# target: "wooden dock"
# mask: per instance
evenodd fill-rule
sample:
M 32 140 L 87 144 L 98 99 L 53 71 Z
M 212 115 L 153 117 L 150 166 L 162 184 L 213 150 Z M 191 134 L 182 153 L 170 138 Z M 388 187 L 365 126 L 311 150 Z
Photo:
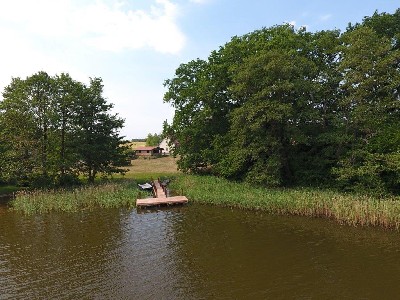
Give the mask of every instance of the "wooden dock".
M 181 196 L 167 197 L 167 193 L 166 188 L 162 186 L 159 180 L 155 180 L 153 183 L 153 192 L 154 198 L 137 199 L 136 202 L 136 206 L 139 207 L 146 207 L 153 206 L 166 205 L 179 204 L 183 204 L 188 202 L 188 200 L 185 196 Z

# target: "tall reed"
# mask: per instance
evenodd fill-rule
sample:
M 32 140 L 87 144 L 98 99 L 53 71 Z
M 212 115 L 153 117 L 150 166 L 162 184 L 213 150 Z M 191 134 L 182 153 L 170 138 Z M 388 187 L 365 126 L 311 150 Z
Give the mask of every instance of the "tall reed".
M 12 210 L 20 211 L 28 214 L 39 213 L 43 213 L 51 211 L 56 211 L 73 212 L 84 209 L 92 209 L 96 207 L 108 208 L 125 207 L 134 207 L 139 191 L 135 182 L 126 182 L 119 183 L 107 183 L 99 185 L 90 186 L 86 186 L 71 190 L 58 190 L 36 191 L 21 191 L 16 193 L 15 199 L 11 203 Z
M 387 228 L 400 228 L 400 197 L 376 198 L 364 195 L 345 194 L 333 191 L 307 188 L 301 189 L 269 189 L 258 187 L 245 183 L 238 183 L 215 177 L 187 175 L 176 176 L 170 187 L 179 193 L 184 193 L 191 201 L 247 209 L 261 210 L 272 213 L 298 215 L 317 217 L 325 217 L 333 219 L 342 224 L 369 226 L 379 226 Z

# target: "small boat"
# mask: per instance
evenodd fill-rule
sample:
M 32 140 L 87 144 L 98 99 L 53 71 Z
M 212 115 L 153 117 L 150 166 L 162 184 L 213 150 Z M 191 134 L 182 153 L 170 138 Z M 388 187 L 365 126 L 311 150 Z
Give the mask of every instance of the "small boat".
M 153 188 L 153 186 L 151 184 L 147 183 L 143 184 L 138 184 L 139 187 L 143 190 L 152 190 Z

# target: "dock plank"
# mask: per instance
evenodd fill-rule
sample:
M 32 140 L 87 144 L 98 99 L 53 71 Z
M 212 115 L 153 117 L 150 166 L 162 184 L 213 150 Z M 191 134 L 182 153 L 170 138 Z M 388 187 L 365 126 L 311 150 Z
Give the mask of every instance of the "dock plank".
M 163 197 L 153 198 L 137 199 L 136 204 L 137 207 L 150 206 L 164 205 L 179 204 L 183 204 L 188 202 L 188 199 L 184 196 L 175 196 L 173 197 Z

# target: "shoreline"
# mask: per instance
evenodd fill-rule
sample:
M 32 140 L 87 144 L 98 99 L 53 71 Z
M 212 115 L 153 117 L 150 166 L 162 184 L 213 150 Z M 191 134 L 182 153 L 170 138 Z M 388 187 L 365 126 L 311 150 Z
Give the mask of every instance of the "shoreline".
M 327 218 L 343 225 L 380 227 L 400 231 L 400 196 L 392 196 L 381 198 L 364 195 L 346 194 L 335 191 L 310 188 L 270 189 L 252 186 L 246 183 L 233 182 L 221 178 L 210 176 L 186 175 L 170 174 L 171 182 L 169 188 L 177 194 L 185 195 L 193 203 L 209 204 L 248 210 L 256 210 L 279 215 L 294 215 L 310 217 Z M 84 186 L 77 189 L 67 190 L 33 191 L 20 191 L 13 200 L 8 201 L 9 209 L 27 214 L 46 213 L 54 211 L 73 212 L 97 207 L 104 208 L 135 207 L 136 199 L 145 192 L 139 190 L 135 180 L 129 179 L 120 181 L 113 181 L 99 185 L 91 186 Z M 4 198 L 0 197 L 0 201 Z
M 136 181 L 130 180 L 124 180 L 119 182 L 117 181 L 94 185 L 88 185 L 72 189 L 43 190 L 23 191 L 16 193 L 15 198 L 9 202 L 10 209 L 16 211 L 21 212 L 28 215 L 46 213 L 59 211 L 64 212 L 77 212 L 88 209 L 93 209 L 97 207 L 106 208 L 135 207 L 136 198 L 143 192 L 138 189 Z
M 312 188 L 270 189 L 250 186 L 246 183 L 238 183 L 215 177 L 209 176 L 181 175 L 174 178 L 171 184 L 171 189 L 182 192 L 193 202 L 243 209 L 264 211 L 268 213 L 282 215 L 293 215 L 331 219 L 342 225 L 381 227 L 398 231 L 400 227 L 400 197 L 392 196 L 384 198 L 379 198 L 363 195 L 346 194 L 335 191 Z

